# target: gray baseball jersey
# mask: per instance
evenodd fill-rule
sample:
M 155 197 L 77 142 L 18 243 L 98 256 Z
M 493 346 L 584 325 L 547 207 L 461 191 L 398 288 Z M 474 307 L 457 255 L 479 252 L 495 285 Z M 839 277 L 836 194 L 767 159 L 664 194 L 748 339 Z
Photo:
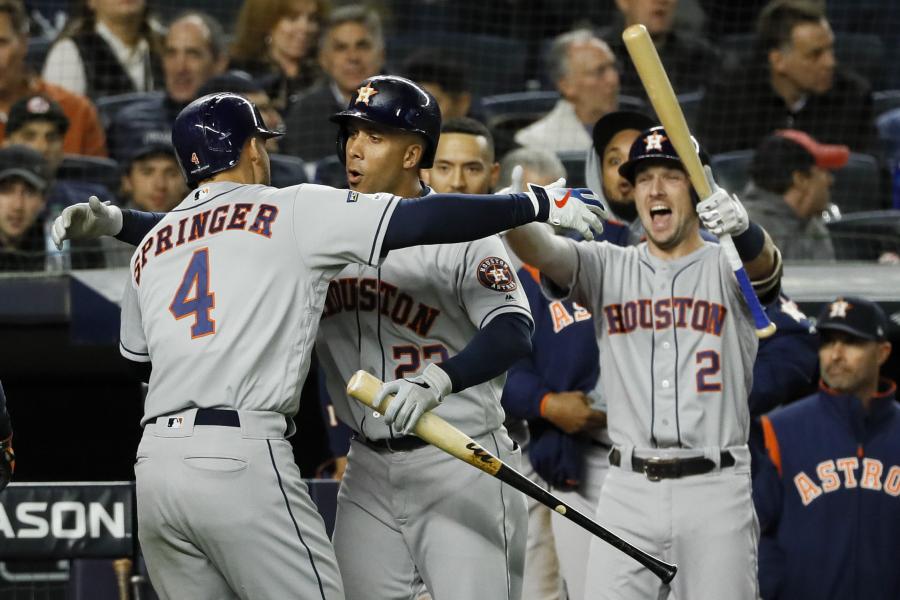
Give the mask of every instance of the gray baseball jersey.
M 295 414 L 330 279 L 351 262 L 378 264 L 384 232 L 396 202 L 389 194 L 372 196 L 309 184 L 283 189 L 216 182 L 193 192 L 153 228 L 132 256 L 132 278 L 123 299 L 121 353 L 134 362 L 152 360 L 153 368 L 143 421 L 184 408 L 224 407 Z
M 335 550 L 344 573 L 344 585 L 348 600 L 413 598 L 417 577 L 423 579 L 434 598 L 445 600 L 467 600 L 478 597 L 518 600 L 521 596 L 528 511 L 523 497 L 491 477 L 431 446 L 408 452 L 377 451 L 354 440 L 340 491 L 334 537 Z M 499 237 L 493 236 L 475 242 L 416 247 L 391 252 L 380 268 L 349 265 L 330 284 L 315 348 L 337 416 L 369 440 L 383 440 L 391 435 L 382 418 L 345 394 L 345 381 L 360 368 L 387 380 L 415 376 L 430 363 L 438 363 L 460 352 L 477 332 L 499 314 L 514 312 L 531 318 L 528 304 Z M 434 411 L 517 468 L 521 453 L 501 428 L 504 416 L 500 403 L 505 374 L 446 397 Z M 461 495 L 450 492 L 461 487 L 468 492 Z
M 758 345 L 753 324 L 736 280 L 719 245 L 709 243 L 687 256 L 669 262 L 651 255 L 646 244 L 621 248 L 608 243 L 570 242 L 575 247 L 578 263 L 568 295 L 593 312 L 600 351 L 601 373 L 600 384 L 608 404 L 609 434 L 614 444 L 636 447 L 723 448 L 746 445 L 750 428 L 747 402 L 752 382 L 752 367 Z M 555 291 L 544 285 L 546 291 L 552 295 Z
M 192 193 L 147 234 L 131 259 L 132 272 L 122 304 L 121 354 L 134 361 L 153 361 L 143 421 L 145 427 L 135 466 L 140 541 L 154 585 L 162 598 L 307 598 L 343 600 L 345 596 L 334 550 L 295 463 L 288 440 L 298 403 L 329 282 L 348 262 L 378 264 L 385 230 L 397 201 L 309 184 L 284 189 L 222 182 L 206 185 Z M 231 421 L 205 421 L 201 416 L 229 414 Z M 238 414 L 200 410 L 233 408 Z
M 345 383 L 356 370 L 363 369 L 385 380 L 417 375 L 430 363 L 439 363 L 462 350 L 478 330 L 500 314 L 515 312 L 531 318 L 526 298 L 511 267 L 507 253 L 498 236 L 493 236 L 473 242 L 415 247 L 393 251 L 379 269 L 354 264 L 344 269 L 330 285 L 317 340 L 317 356 L 326 375 L 328 390 L 338 417 L 370 440 L 390 437 L 388 427 L 360 403 L 345 396 Z M 471 436 L 478 436 L 501 427 L 504 416 L 500 403 L 505 374 L 446 397 L 434 412 Z

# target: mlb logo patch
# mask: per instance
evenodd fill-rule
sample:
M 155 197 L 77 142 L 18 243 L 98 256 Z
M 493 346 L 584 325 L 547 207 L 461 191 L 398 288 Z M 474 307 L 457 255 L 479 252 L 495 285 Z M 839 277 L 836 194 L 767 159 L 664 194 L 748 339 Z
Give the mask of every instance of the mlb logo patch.
M 354 191 L 348 191 L 346 202 L 349 203 L 357 202 L 359 197 L 359 193 Z
M 172 429 L 178 429 L 182 428 L 183 424 L 183 417 L 177 416 L 179 417 L 170 417 L 168 418 L 166 427 Z

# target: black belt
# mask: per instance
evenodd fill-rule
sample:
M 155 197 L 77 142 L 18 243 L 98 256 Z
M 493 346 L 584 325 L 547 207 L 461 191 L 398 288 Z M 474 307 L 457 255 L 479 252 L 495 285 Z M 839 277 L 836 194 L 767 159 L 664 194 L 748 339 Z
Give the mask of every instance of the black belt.
M 214 425 L 230 427 L 240 427 L 240 421 L 238 412 L 234 410 L 202 408 L 197 410 L 194 421 L 194 425 Z
M 677 458 L 641 458 L 632 456 L 632 471 L 645 474 L 649 480 L 654 481 L 703 474 L 714 470 L 716 466 L 714 461 L 705 457 Z M 720 453 L 720 468 L 733 467 L 735 463 L 734 457 L 728 450 Z M 610 464 L 617 467 L 621 465 L 621 454 L 618 449 L 613 449 L 609 456 Z
M 426 441 L 416 436 L 404 436 L 385 439 L 372 440 L 364 437 L 363 435 L 354 433 L 352 438 L 358 441 L 377 452 L 404 452 L 419 449 L 429 445 Z

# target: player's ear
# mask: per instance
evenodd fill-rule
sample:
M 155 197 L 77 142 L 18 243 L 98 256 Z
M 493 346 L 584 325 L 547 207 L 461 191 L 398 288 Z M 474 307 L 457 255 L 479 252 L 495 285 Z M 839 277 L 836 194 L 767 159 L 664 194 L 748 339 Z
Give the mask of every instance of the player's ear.
M 403 169 L 409 169 L 416 168 L 421 162 L 424 150 L 424 145 L 419 141 L 417 140 L 407 146 L 403 159 Z

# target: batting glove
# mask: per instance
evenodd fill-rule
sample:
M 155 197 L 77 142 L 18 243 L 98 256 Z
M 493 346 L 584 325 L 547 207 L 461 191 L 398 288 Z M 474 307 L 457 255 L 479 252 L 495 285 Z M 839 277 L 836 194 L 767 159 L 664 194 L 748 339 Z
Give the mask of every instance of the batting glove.
M 717 236 L 728 234 L 732 236 L 738 236 L 749 228 L 749 217 L 746 210 L 736 195 L 730 194 L 716 183 L 713 177 L 711 168 L 707 165 L 704 170 L 712 192 L 710 196 L 697 204 L 696 208 L 700 221 L 706 229 Z
M 540 186 L 528 183 L 529 192 L 524 192 L 531 198 L 535 205 L 536 214 L 541 214 L 541 208 L 547 205 L 549 212 L 546 222 L 565 228 L 577 230 L 585 240 L 594 240 L 594 230 L 599 234 L 603 231 L 602 219 L 608 219 L 609 213 L 601 199 L 588 188 L 568 188 L 564 187 L 565 180 L 561 179 L 547 186 Z
M 401 435 L 407 435 L 413 430 L 420 417 L 440 404 L 444 396 L 451 392 L 452 384 L 448 374 L 435 364 L 429 364 L 420 375 L 410 379 L 400 379 L 385 383 L 381 389 L 375 400 L 377 406 L 381 406 L 385 398 L 392 394 L 396 395 L 384 413 L 385 422 Z
M 55 219 L 52 229 L 52 238 L 57 248 L 61 250 L 63 241 L 67 239 L 91 239 L 103 236 L 114 236 L 122 230 L 122 212 L 118 207 L 101 201 L 95 196 L 90 196 L 88 203 L 79 203 L 68 207 Z
M 12 446 L 12 435 L 4 440 L 0 440 L 0 492 L 6 487 L 12 479 L 15 468 L 15 455 Z

